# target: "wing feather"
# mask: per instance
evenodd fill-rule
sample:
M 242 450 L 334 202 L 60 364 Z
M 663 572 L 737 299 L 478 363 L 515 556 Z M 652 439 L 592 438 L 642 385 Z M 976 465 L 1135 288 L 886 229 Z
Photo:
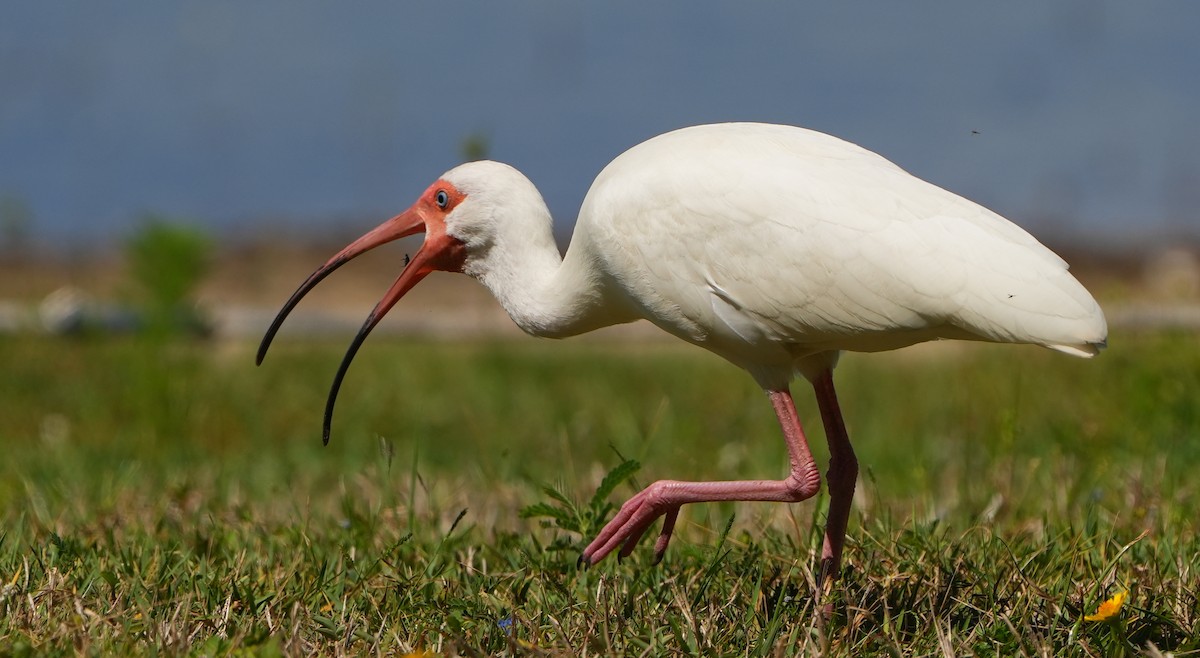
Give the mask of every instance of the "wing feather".
M 884 158 L 836 138 L 803 129 L 753 124 L 727 124 L 686 129 L 655 138 L 617 158 L 596 181 L 580 214 L 603 239 L 602 258 L 649 317 L 668 330 L 700 343 L 766 342 L 806 349 L 885 349 L 935 337 L 967 337 L 993 341 L 1037 343 L 1069 351 L 1093 352 L 1107 332 L 1097 303 L 1068 272 L 1066 263 L 1025 231 L 987 209 L 908 174 Z

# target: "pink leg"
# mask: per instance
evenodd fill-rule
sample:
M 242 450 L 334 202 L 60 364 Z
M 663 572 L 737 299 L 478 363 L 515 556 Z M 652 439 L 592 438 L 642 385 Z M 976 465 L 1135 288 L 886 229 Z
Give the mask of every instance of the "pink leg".
M 829 468 L 826 475 L 830 501 L 821 560 L 820 583 L 837 579 L 840 569 L 842 550 L 858 472 L 858 464 L 847 434 L 833 384 L 832 370 L 826 368 L 813 383 L 826 434 L 831 456 Z
M 690 503 L 722 501 L 756 501 L 797 502 L 814 496 L 820 487 L 820 475 L 804 436 L 790 391 L 786 388 L 767 391 L 782 428 L 789 454 L 791 465 L 789 476 L 782 481 L 764 480 L 705 482 L 657 481 L 624 504 L 615 517 L 584 550 L 581 561 L 594 565 L 620 546 L 620 558 L 628 555 L 655 519 L 665 516 L 663 529 L 655 545 L 655 560 L 660 560 L 669 542 L 680 506 Z

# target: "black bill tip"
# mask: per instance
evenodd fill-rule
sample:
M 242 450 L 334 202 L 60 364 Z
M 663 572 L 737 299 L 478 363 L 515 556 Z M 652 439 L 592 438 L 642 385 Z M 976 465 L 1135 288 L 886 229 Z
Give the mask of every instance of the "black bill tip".
M 332 260 L 311 274 L 297 289 L 287 301 L 278 313 L 265 333 L 256 353 L 256 365 L 261 365 L 273 340 L 286 318 L 304 296 L 327 276 L 343 264 L 350 258 L 340 257 Z
M 323 444 L 327 446 L 330 440 L 332 419 L 337 396 L 345 376 L 352 361 L 366 338 L 383 315 L 377 307 L 369 315 L 349 346 L 335 375 L 328 397 L 324 414 L 323 429 Z

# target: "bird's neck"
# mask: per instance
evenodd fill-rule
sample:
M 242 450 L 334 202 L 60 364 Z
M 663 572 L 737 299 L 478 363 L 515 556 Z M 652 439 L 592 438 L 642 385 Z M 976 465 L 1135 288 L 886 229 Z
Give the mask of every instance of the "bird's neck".
M 467 264 L 463 271 L 484 284 L 520 328 L 531 335 L 557 338 L 580 334 L 598 328 L 635 319 L 621 298 L 613 299 L 612 287 L 596 262 L 585 236 L 578 230 L 565 258 L 561 256 L 553 236 L 549 212 L 544 207 L 535 213 L 541 217 L 528 217 L 505 225 L 521 228 L 497 236 L 495 241 L 477 261 Z

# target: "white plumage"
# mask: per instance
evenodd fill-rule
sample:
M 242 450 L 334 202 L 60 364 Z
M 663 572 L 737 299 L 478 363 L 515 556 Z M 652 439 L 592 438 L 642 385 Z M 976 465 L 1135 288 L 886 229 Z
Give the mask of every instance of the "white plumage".
M 756 124 L 720 124 L 683 129 L 654 138 L 620 155 L 598 177 L 583 204 L 578 232 L 565 260 L 594 259 L 648 319 L 677 336 L 706 347 L 747 369 L 764 371 L 772 384 L 790 378 L 790 361 L 826 350 L 879 351 L 938 337 L 1039 344 L 1075 354 L 1094 354 L 1107 335 L 1103 314 L 1086 290 L 1067 272 L 1067 264 L 1018 227 L 985 208 L 910 175 L 878 155 L 828 135 L 792 127 Z
M 287 312 L 324 276 L 361 252 L 395 238 L 425 230 L 427 242 L 362 327 L 335 379 L 326 415 L 326 438 L 336 391 L 354 353 L 379 318 L 428 272 L 439 269 L 465 272 L 485 284 L 521 328 L 534 335 L 560 337 L 643 318 L 748 370 L 770 395 L 788 444 L 793 469 L 786 480 L 712 483 L 656 482 L 628 503 L 583 554 L 590 563 L 619 548 L 626 555 L 657 516 L 667 518 L 655 552 L 661 557 L 681 504 L 710 500 L 801 500 L 815 493 L 819 480 L 787 389 L 796 371 L 814 383 L 831 448 L 831 505 L 822 572 L 836 575 L 857 465 L 843 428 L 830 373 L 840 350 L 875 352 L 942 338 L 1037 344 L 1078 356 L 1092 356 L 1106 343 L 1104 313 L 1070 273 L 1065 262 L 1021 229 L 991 211 L 911 175 L 875 153 L 822 133 L 789 126 L 740 123 L 690 127 L 658 136 L 623 153 L 600 173 L 584 200 L 569 250 L 561 259 L 552 236 L 550 214 L 534 185 L 512 167 L 494 162 L 467 163 L 447 172 L 410 208 L 346 248 L 314 273 L 289 300 L 264 338 L 259 360 Z

